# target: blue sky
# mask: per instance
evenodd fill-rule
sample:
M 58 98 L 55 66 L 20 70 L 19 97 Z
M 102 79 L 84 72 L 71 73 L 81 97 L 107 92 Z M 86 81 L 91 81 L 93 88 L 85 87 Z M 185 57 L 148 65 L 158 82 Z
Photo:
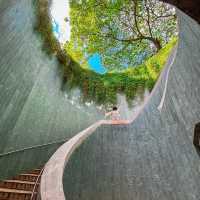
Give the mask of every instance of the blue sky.
M 69 19 L 69 1 L 67 0 L 53 0 L 52 3 L 51 9 L 51 13 L 53 24 L 54 32 L 56 36 L 61 43 L 66 43 L 64 42 L 69 41 L 70 37 L 70 22 L 68 21 L 67 23 L 65 20 L 66 16 Z
M 101 56 L 99 53 L 97 53 L 93 54 L 88 60 L 88 63 L 91 69 L 96 72 L 100 74 L 105 74 L 107 71 L 107 69 L 103 66 Z

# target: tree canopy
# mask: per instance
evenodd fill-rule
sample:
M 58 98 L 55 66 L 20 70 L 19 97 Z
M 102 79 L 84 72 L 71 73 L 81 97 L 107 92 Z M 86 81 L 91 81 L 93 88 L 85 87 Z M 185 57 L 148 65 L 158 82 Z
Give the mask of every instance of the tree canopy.
M 59 41 L 55 37 L 53 33 L 53 29 L 49 12 L 50 2 L 49 0 L 36 0 L 36 19 L 34 27 L 34 30 L 38 32 L 42 39 L 43 43 L 42 49 L 50 56 L 56 56 L 62 71 L 63 78 L 62 81 L 62 90 L 67 90 L 68 94 L 74 88 L 79 88 L 81 92 L 81 99 L 85 102 L 94 102 L 98 104 L 108 106 L 117 104 L 117 93 L 125 94 L 129 105 L 131 105 L 135 96 L 142 95 L 144 90 L 151 90 L 153 87 L 172 49 L 177 42 L 177 37 L 172 38 L 158 53 L 148 59 L 140 65 L 121 71 L 109 71 L 105 74 L 98 74 L 90 70 L 82 64 L 75 62 L 80 59 L 84 63 L 88 62 L 86 58 L 87 54 L 81 50 L 88 47 L 83 45 L 86 44 L 73 34 L 74 42 L 71 42 L 66 45 L 70 50 L 61 48 Z M 76 56 L 76 60 L 72 59 Z
M 176 21 L 175 10 L 170 6 L 156 0 L 78 0 L 70 0 L 70 13 L 71 35 L 71 41 L 67 44 L 66 48 L 80 52 L 77 54 L 82 56 L 78 58 L 80 61 L 97 52 L 101 54 L 105 66 L 111 69 L 121 69 L 128 66 L 132 66 L 140 64 L 144 59 L 151 55 L 152 55 L 162 48 L 176 32 Z

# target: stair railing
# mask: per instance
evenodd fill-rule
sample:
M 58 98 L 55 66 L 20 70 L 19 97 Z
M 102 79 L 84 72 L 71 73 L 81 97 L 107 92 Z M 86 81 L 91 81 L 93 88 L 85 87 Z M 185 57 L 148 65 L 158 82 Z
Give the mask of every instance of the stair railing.
M 35 182 L 32 192 L 30 200 L 33 200 L 34 198 L 35 191 L 36 192 L 38 192 L 40 192 L 38 191 L 40 190 L 36 191 L 37 187 L 37 186 L 39 183 L 39 181 L 42 175 L 44 169 L 43 167 L 39 174 Z M 37 193 L 36 195 L 38 195 Z
M 76 135 L 73 137 L 68 141 L 61 146 L 53 155 L 47 163 L 44 168 L 44 170 L 41 178 L 40 189 L 40 199 L 43 200 L 56 200 L 54 199 L 64 200 L 65 198 L 63 187 L 63 182 L 62 180 L 65 167 L 71 155 L 79 145 L 99 127 L 104 124 L 117 125 L 126 125 L 130 123 L 130 121 L 126 120 L 119 120 L 115 121 L 111 120 L 100 120 L 81 132 Z

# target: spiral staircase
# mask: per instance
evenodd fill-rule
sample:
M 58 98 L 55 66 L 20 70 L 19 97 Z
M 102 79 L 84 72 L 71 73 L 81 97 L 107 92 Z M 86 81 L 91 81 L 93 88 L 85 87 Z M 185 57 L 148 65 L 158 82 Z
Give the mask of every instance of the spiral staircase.
M 118 123 L 98 121 L 101 117 L 96 109 L 92 106 L 86 109 L 72 103 L 66 99 L 64 94 L 60 91 L 61 87 L 60 75 L 57 69 L 57 63 L 55 59 L 49 59 L 41 50 L 41 41 L 32 30 L 35 18 L 34 9 L 34 1 L 28 0 L 0 0 L 0 130 L 0 178 L 5 181 L 0 183 L 0 200 L 21 200 L 25 199 L 60 200 L 67 198 L 71 200 L 91 199 L 134 200 L 158 199 L 167 200 L 199 200 L 200 193 L 199 168 L 200 164 L 199 155 L 193 145 L 194 127 L 200 120 L 200 103 L 199 99 L 200 93 L 200 62 L 199 58 L 200 46 L 199 5 L 198 0 L 168 0 L 164 1 L 172 3 L 183 11 L 177 10 L 180 31 L 177 51 L 173 52 L 157 84 L 148 100 L 140 111 L 132 120 Z M 32 169 L 44 166 L 44 172 L 40 169 Z M 78 157 L 82 161 L 77 165 Z M 115 166 L 121 166 L 120 170 Z

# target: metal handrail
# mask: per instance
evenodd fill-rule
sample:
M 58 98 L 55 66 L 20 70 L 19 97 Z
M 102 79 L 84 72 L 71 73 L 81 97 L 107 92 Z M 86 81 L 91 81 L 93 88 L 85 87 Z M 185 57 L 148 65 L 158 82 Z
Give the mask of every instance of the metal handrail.
M 44 170 L 44 167 L 43 167 L 38 176 L 34 185 L 34 186 L 31 196 L 30 200 L 33 200 L 35 191 L 36 191 L 36 188 L 40 178 Z
M 63 140 L 53 142 L 45 144 L 38 145 L 24 148 L 22 149 L 12 151 L 4 153 L 2 153 L 1 152 L 0 157 L 6 156 L 11 154 L 20 152 L 36 148 L 50 145 L 62 143 L 66 142 L 67 139 L 63 139 Z

